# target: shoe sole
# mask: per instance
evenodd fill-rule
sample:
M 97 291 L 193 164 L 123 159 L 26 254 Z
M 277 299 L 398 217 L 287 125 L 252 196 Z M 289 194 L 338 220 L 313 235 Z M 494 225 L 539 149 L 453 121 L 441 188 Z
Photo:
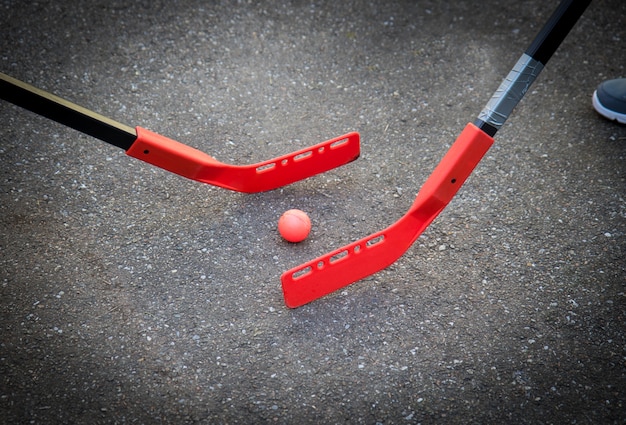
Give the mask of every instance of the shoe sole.
M 626 124 L 626 114 L 621 114 L 606 108 L 601 104 L 599 100 L 597 95 L 597 91 L 594 91 L 592 98 L 593 107 L 598 113 L 608 119 L 616 121 L 623 124 Z

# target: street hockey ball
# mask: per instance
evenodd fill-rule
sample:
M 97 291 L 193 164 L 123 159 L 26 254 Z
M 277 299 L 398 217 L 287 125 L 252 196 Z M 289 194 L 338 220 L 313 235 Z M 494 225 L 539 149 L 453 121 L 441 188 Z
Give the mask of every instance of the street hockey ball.
M 305 212 L 298 209 L 290 209 L 281 216 L 278 222 L 278 230 L 281 236 L 287 241 L 295 243 L 303 241 L 309 235 L 311 228 L 311 222 L 308 216 Z

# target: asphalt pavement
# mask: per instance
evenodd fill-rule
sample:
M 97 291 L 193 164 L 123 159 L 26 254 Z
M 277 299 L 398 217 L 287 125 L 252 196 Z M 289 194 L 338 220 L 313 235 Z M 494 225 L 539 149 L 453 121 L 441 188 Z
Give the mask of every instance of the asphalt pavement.
M 455 198 L 401 259 L 385 270 L 295 310 L 285 307 L 279 279 L 283 271 L 393 224 L 409 209 L 420 187 L 464 127 L 475 118 L 559 2 L 555 1 L 254 1 L 0 1 L 0 71 L 128 125 L 140 126 L 195 147 L 226 163 L 249 164 L 292 152 L 354 130 L 361 134 L 361 157 L 355 162 L 283 188 L 257 194 L 242 194 L 188 180 L 127 156 L 124 151 L 0 100 L 0 423 L 431 424 L 626 424 L 626 127 L 601 118 L 591 107 L 592 90 L 606 78 L 626 77 L 626 1 L 594 0 L 497 136 L 495 143 Z M 282 240 L 276 229 L 279 216 L 290 207 L 307 211 L 314 226 L 307 240 L 295 245 Z

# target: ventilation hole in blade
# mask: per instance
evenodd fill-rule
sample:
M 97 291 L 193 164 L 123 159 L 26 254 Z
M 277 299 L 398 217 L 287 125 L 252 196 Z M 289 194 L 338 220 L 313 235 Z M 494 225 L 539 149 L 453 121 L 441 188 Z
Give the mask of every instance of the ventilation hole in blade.
M 359 253 L 361 251 L 361 247 L 360 245 L 356 245 L 354 248 L 354 252 L 357 253 Z
M 312 155 L 312 151 L 308 151 L 297 155 L 293 158 L 295 162 L 303 160 L 310 157 Z
M 455 184 L 457 180 L 455 179 L 457 178 L 452 178 L 451 181 L 452 184 Z
M 151 152 L 147 149 L 142 152 L 147 155 L 148 154 Z
M 384 240 L 385 236 L 384 235 L 380 235 L 371 239 L 366 242 L 366 247 L 371 247 L 380 243 Z
M 285 166 L 286 165 L 288 164 L 288 159 L 284 159 L 281 161 L 281 165 Z
M 339 253 L 332 256 L 329 261 L 332 265 L 333 264 L 346 258 L 347 258 L 348 254 L 348 250 L 344 250 Z
M 265 164 L 260 166 L 256 168 L 257 173 L 261 173 L 269 171 L 275 168 L 276 167 L 276 163 L 268 163 L 270 164 Z
M 324 147 L 320 147 L 319 149 L 318 147 L 318 153 L 320 153 L 320 154 L 324 152 L 325 150 L 325 148 Z
M 324 262 L 323 261 L 319 261 L 317 264 L 317 268 L 321 270 L 324 266 Z
M 292 274 L 292 278 L 295 280 L 303 277 L 311 273 L 312 272 L 312 268 L 313 267 L 309 266 L 295 272 Z
M 345 145 L 350 141 L 348 140 L 350 139 L 347 138 L 331 143 L 330 147 L 331 149 L 335 149 L 341 147 Z

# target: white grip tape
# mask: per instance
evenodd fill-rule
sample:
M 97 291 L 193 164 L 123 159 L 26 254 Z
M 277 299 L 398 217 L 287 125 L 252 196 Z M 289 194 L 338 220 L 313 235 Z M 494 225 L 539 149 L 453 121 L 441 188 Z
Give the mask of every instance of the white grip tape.
M 515 107 L 527 91 L 543 68 L 543 64 L 526 54 L 523 54 L 496 91 L 490 100 L 478 116 L 479 119 L 489 124 L 497 129 L 500 129 Z

